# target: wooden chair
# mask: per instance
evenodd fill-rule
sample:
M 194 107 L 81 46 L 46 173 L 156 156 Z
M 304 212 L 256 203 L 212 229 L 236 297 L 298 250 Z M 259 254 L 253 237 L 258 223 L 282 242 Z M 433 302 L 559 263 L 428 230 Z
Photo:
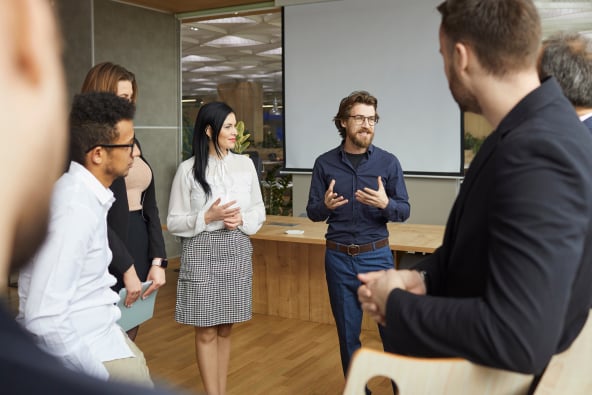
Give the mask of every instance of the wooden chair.
M 535 395 L 567 394 L 574 395 L 587 395 L 592 394 L 592 372 L 590 368 L 592 361 L 592 311 L 588 316 L 587 322 L 578 336 L 572 344 L 567 350 L 560 354 L 553 356 L 535 391 Z
M 513 395 L 526 394 L 534 376 L 480 366 L 460 358 L 416 358 L 387 353 L 362 347 L 354 354 L 348 374 L 344 395 L 364 395 L 366 383 L 373 377 L 382 376 L 392 379 L 397 385 L 399 395 L 421 395 L 446 394 L 450 395 L 469 394 L 492 395 L 496 394 Z
M 254 165 L 259 179 L 260 180 L 262 179 L 262 175 L 264 171 L 263 163 L 258 151 L 254 151 L 253 150 L 249 151 L 244 151 L 244 154 L 249 156 L 253 162 Z
M 354 355 L 348 374 L 344 395 L 363 395 L 366 383 L 373 377 L 382 376 L 392 379 L 397 384 L 399 395 L 436 394 L 516 394 L 526 394 L 534 376 L 480 366 L 463 359 L 453 358 L 415 358 L 386 353 L 361 347 Z M 579 335 L 568 349 L 552 358 L 535 391 L 535 395 L 555 395 L 564 394 L 577 395 L 592 394 L 592 373 L 590 369 L 592 362 L 592 314 L 589 314 L 587 322 Z

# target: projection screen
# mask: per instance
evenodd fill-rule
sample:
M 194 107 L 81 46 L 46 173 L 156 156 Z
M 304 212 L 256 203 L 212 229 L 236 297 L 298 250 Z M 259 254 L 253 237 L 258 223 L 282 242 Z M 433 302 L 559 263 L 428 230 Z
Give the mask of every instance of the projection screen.
M 310 172 L 317 156 L 340 144 L 341 139 L 332 120 L 337 112 L 340 100 L 355 90 L 366 90 L 378 98 L 379 123 L 375 127 L 374 144 L 395 154 L 399 159 L 406 174 L 445 175 L 461 175 L 462 118 L 461 114 L 449 91 L 439 50 L 438 32 L 440 17 L 436 7 L 441 0 L 338 0 L 319 3 L 284 6 L 284 23 L 285 167 L 286 172 Z

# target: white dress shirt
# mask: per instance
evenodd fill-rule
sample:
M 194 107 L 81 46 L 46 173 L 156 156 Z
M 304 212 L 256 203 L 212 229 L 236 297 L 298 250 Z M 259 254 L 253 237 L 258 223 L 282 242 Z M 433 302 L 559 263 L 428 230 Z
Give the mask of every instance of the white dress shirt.
M 65 365 L 75 370 L 79 370 L 100 378 L 106 379 L 110 376 L 101 362 L 134 356 L 126 343 L 123 332 L 116 322 L 120 317 L 120 312 L 116 304 L 120 297 L 110 288 L 116 281 L 107 269 L 112 257 L 108 244 L 106 215 L 114 200 L 112 192 L 101 184 L 86 168 L 72 161 L 69 170 L 56 182 L 52 195 L 48 236 L 44 244 L 28 266 L 21 271 L 19 277 L 19 311 L 17 321 L 33 334 L 41 347 L 64 361 Z
M 261 194 L 258 177 L 252 161 L 247 156 L 239 155 L 230 152 L 222 159 L 209 155 L 206 178 L 211 188 L 212 193 L 209 199 L 194 177 L 193 172 L 194 156 L 180 164 L 173 181 L 171 190 L 167 220 L 168 231 L 174 235 L 182 237 L 192 237 L 203 231 L 212 231 L 224 228 L 223 221 L 214 221 L 206 225 L 204 218 L 206 212 L 217 199 L 221 197 L 221 205 L 236 199 L 244 224 L 238 228 L 247 235 L 255 234 L 261 227 L 265 219 L 265 209 Z

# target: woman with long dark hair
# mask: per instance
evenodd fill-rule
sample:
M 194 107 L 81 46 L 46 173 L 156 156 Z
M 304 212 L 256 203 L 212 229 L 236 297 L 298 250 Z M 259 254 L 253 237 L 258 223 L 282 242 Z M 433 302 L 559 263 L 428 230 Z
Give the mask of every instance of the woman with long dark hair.
M 226 393 L 226 385 L 230 355 L 230 334 L 234 323 L 246 321 L 251 318 L 252 294 L 252 248 L 249 236 L 257 232 L 265 220 L 265 211 L 256 170 L 249 157 L 231 152 L 235 144 L 237 135 L 235 114 L 227 104 L 220 102 L 211 102 L 200 108 L 195 123 L 193 141 L 193 156 L 180 164 L 172 184 L 167 221 L 168 231 L 182 239 L 181 265 L 177 287 L 175 321 L 195 327 L 195 345 L 197 362 L 206 392 L 210 395 L 222 395 Z

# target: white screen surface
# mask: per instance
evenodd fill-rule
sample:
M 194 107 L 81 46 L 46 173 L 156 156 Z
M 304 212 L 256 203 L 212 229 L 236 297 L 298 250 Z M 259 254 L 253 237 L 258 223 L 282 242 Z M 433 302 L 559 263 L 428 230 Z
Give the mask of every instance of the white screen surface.
M 310 171 L 319 155 L 339 145 L 341 139 L 332 120 L 337 112 L 340 100 L 355 90 L 366 90 L 377 97 L 380 120 L 375 129 L 374 144 L 397 155 L 406 174 L 458 175 L 461 171 L 461 153 L 462 133 L 460 112 L 449 91 L 439 50 L 438 34 L 440 16 L 436 8 L 440 0 L 342 0 L 322 3 L 288 6 L 284 8 L 285 167 L 287 171 Z

